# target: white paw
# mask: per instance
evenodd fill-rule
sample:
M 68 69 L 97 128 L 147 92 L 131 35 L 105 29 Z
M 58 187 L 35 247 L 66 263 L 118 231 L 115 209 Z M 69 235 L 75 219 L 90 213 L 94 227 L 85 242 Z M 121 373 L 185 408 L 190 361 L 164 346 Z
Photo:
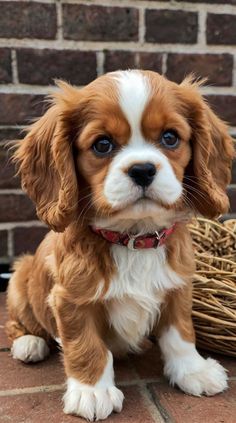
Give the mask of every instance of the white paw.
M 171 376 L 167 369 L 168 365 L 166 367 L 166 373 L 169 374 L 170 380 L 172 384 L 177 384 L 181 390 L 189 394 L 197 396 L 201 396 L 203 394 L 210 396 L 214 395 L 223 391 L 228 388 L 227 379 L 228 379 L 226 371 L 216 360 L 210 358 L 204 359 L 199 356 L 199 360 L 201 363 L 198 369 L 194 370 L 194 365 L 191 372 L 191 368 L 186 372 L 181 372 L 181 363 L 179 363 L 180 367 L 178 372 Z
M 14 359 L 17 359 L 27 363 L 28 362 L 37 362 L 42 360 L 49 355 L 49 349 L 44 339 L 40 337 L 32 335 L 24 335 L 14 340 L 12 345 L 11 352 Z
M 67 382 L 67 390 L 64 396 L 64 412 L 67 414 L 71 414 L 80 416 L 90 421 L 106 419 L 113 411 L 117 412 L 121 412 L 124 397 L 123 393 L 113 385 L 106 387 L 90 386 L 79 382 L 73 378 L 69 378 Z
M 159 341 L 163 356 L 165 361 L 164 372 L 169 379 L 172 385 L 176 384 L 186 393 L 197 396 L 204 394 L 211 396 L 223 391 L 227 388 L 227 375 L 226 371 L 217 361 L 210 358 L 204 359 L 197 351 L 194 343 L 185 341 L 179 332 L 174 326 L 170 326 L 168 330 L 164 332 Z

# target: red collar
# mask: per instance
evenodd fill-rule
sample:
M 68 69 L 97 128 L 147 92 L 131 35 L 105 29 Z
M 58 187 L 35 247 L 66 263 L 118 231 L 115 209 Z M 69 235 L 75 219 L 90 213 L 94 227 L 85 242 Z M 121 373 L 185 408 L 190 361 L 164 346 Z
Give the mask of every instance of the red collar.
M 91 230 L 95 233 L 111 243 L 125 246 L 132 250 L 141 249 L 156 248 L 163 245 L 168 237 L 174 230 L 176 224 L 173 224 L 170 228 L 161 230 L 163 231 L 159 231 L 161 232 L 155 231 L 155 233 L 149 233 L 142 235 L 134 235 L 126 233 L 122 233 L 101 228 L 98 228 L 94 226 L 90 226 Z

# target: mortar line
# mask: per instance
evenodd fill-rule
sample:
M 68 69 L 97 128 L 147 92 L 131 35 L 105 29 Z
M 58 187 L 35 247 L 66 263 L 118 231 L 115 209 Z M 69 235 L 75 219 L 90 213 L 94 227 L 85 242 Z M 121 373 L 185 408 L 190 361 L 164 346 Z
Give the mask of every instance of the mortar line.
M 207 14 L 205 10 L 200 10 L 198 14 L 198 44 L 199 46 L 204 47 L 206 46 L 206 24 Z
M 0 393 L 0 397 L 11 396 L 26 394 L 44 392 L 52 392 L 60 390 L 63 390 L 65 386 L 65 384 L 54 384 L 56 385 L 37 386 L 36 387 L 18 388 L 10 390 L 4 390 L 6 391 L 1 390 Z
M 99 51 L 96 53 L 97 65 L 97 76 L 103 75 L 104 73 L 104 69 L 105 55 L 104 51 Z
M 167 69 L 167 65 L 168 53 L 163 53 L 162 58 L 162 74 L 165 75 L 166 75 Z
M 0 130 L 5 129 L 23 129 L 26 127 L 23 125 L 15 125 L 17 124 L 13 125 L 11 125 L 5 124 L 7 125 L 0 124 Z
M 19 83 L 18 71 L 17 64 L 17 57 L 16 50 L 14 49 L 12 50 L 11 51 L 11 60 L 12 76 L 12 80 L 14 84 Z
M 140 386 L 139 389 L 141 395 L 145 406 L 145 408 L 147 408 L 151 415 L 153 419 L 156 423 L 164 423 L 164 420 L 160 410 L 157 405 L 154 401 L 152 396 L 146 385 L 142 386 Z
M 9 396 L 13 396 L 21 394 L 29 393 L 46 392 L 52 392 L 58 390 L 64 389 L 65 385 L 66 384 L 53 384 L 51 385 L 44 385 L 32 387 L 20 388 L 11 389 L 5 390 L 1 390 L 0 393 L 0 397 Z M 147 383 L 156 383 L 163 382 L 163 380 L 159 380 L 158 378 L 156 379 L 152 379 L 134 380 L 125 382 L 121 382 L 117 383 L 118 388 L 119 387 L 138 386 L 144 387 Z
M 160 413 L 165 423 L 173 423 L 171 418 L 168 412 L 164 406 L 163 406 L 159 400 L 159 398 L 155 394 L 152 386 L 149 384 L 148 386 L 147 384 L 147 389 L 149 392 L 153 402 L 156 406 Z
M 4 86 L 0 86 L 0 94 L 4 94 L 33 95 L 46 96 L 54 92 L 60 90 L 55 86 L 39 86 L 20 84 L 12 85 L 14 84 L 5 84 Z M 229 86 L 220 86 L 210 85 L 201 87 L 201 92 L 206 95 L 229 95 L 236 96 L 236 80 L 235 85 Z M 97 69 L 98 75 L 103 74 L 104 70 L 104 52 L 97 52 Z M 166 70 L 166 60 L 168 53 L 163 53 L 163 58 L 162 69 L 164 73 Z M 24 129 L 24 125 L 8 125 L 7 123 L 6 128 L 16 128 Z M 79 89 L 83 88 L 82 84 L 75 86 Z M 1 124 L 1 129 L 5 128 L 5 126 Z M 139 52 L 134 53 L 138 56 Z M 235 72 L 236 75 L 236 69 Z
M 6 38 L 0 38 L 0 47 L 13 48 L 20 48 L 45 49 L 66 50 L 86 51 L 90 50 L 95 52 L 101 50 L 126 50 L 135 51 L 140 50 L 144 52 L 157 52 L 157 44 L 158 46 L 158 52 L 164 52 L 166 51 L 178 53 L 213 53 L 211 54 L 230 53 L 235 52 L 236 48 L 235 44 L 229 45 L 226 44 L 222 45 L 201 45 L 197 43 L 190 44 L 178 43 L 157 43 L 134 41 L 92 41 L 86 40 L 82 41 L 76 40 L 56 40 L 28 39 Z
M 203 3 L 187 2 L 180 0 L 175 1 L 166 3 L 161 1 L 150 2 L 149 0 L 136 0 L 135 5 L 133 0 L 122 0 L 122 2 L 119 0 L 112 0 L 112 7 L 120 7 L 118 8 L 128 7 L 136 9 L 148 9 L 161 10 L 165 9 L 172 10 L 182 10 L 188 12 L 192 12 L 200 10 L 203 7 L 208 11 L 215 13 L 236 13 L 236 6 L 228 4 L 211 4 Z M 91 6 L 91 0 L 80 0 L 78 3 L 78 0 L 64 0 L 63 3 L 68 4 L 84 5 Z M 111 7 L 111 0 L 93 0 L 93 5 L 100 6 L 106 6 Z M 50 0 L 42 0 L 46 3 L 51 3 Z M 32 0 L 37 2 L 41 0 L 39 0 Z
M 232 78 L 232 86 L 236 86 L 236 52 L 233 56 L 233 63 Z
M 8 194 L 17 195 L 25 195 L 25 193 L 19 188 L 10 188 L 8 189 L 0 189 L 0 195 L 4 195 L 5 194 L 10 195 Z
M 236 7 L 235 5 L 220 3 L 222 4 L 214 4 L 202 3 L 188 2 L 180 0 L 175 1 L 171 2 L 165 2 L 159 1 L 151 2 L 148 0 L 136 0 L 135 5 L 133 0 L 122 0 L 122 2 L 119 0 L 112 0 L 112 7 L 127 7 L 139 9 L 139 8 L 160 10 L 165 9 L 174 10 L 193 11 L 197 11 L 203 7 L 207 11 L 214 13 L 223 13 L 236 14 Z M 67 4 L 86 5 L 91 6 L 91 0 L 63 0 L 63 4 Z M 111 0 L 93 0 L 93 5 L 104 6 L 111 6 Z M 52 3 L 52 0 L 23 0 L 27 3 L 38 3 L 55 4 L 55 0 Z M 19 2 L 19 0 L 11 0 L 11 2 Z M 8 2 L 10 0 L 1 0 L 4 2 Z
M 37 220 L 33 220 L 25 222 L 26 221 L 20 222 L 21 221 L 12 222 L 8 222 L 0 223 L 0 230 L 9 230 L 14 229 L 20 227 L 28 228 L 33 226 L 34 227 L 40 227 L 47 228 L 47 226 L 41 222 Z
M 139 42 L 142 44 L 144 44 L 145 40 L 146 29 L 145 22 L 145 11 L 144 9 L 140 9 L 139 12 Z

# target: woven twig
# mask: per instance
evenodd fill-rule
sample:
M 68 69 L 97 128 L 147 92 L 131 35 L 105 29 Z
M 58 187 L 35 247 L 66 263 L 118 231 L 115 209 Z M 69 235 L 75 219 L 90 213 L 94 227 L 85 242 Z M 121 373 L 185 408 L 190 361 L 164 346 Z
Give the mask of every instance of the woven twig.
M 222 223 L 202 218 L 199 218 L 189 225 L 190 231 L 192 235 L 195 252 L 196 266 L 196 271 L 193 282 L 193 317 L 197 338 L 197 342 L 198 346 L 218 353 L 231 355 L 236 357 L 236 219 L 232 219 Z

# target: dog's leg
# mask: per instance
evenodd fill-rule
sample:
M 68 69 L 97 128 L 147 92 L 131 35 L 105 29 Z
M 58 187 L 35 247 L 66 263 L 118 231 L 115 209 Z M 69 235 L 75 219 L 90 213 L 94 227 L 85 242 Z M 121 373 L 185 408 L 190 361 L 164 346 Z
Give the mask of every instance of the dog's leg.
M 31 273 L 33 256 L 27 255 L 17 261 L 15 265 L 15 271 L 10 280 L 7 295 L 7 303 L 9 318 L 6 324 L 6 332 L 9 338 L 12 342 L 11 352 L 14 359 L 17 359 L 27 363 L 40 361 L 49 355 L 49 348 L 46 341 L 48 339 L 48 335 L 36 319 L 29 301 L 28 294 L 28 281 Z
M 81 416 L 91 421 L 95 420 L 104 419 L 110 415 L 113 411 L 120 412 L 122 408 L 123 398 L 123 393 L 115 387 L 114 381 L 113 358 L 111 353 L 107 348 L 102 339 L 101 330 L 101 326 L 99 322 L 102 318 L 99 310 L 95 313 L 94 306 L 78 306 L 74 304 L 67 299 L 67 293 L 63 288 L 55 286 L 50 297 L 50 302 L 57 322 L 58 330 L 64 354 L 64 361 L 67 378 L 67 388 L 64 398 L 64 413 Z
M 195 335 L 191 317 L 192 305 L 192 289 L 190 284 L 183 289 L 169 293 L 168 303 L 163 310 L 159 326 L 159 342 L 164 360 L 164 373 L 169 379 L 171 384 L 176 384 L 185 392 L 196 396 L 217 394 L 227 388 L 227 375 L 225 369 L 215 360 L 210 358 L 204 359 L 197 351 L 195 345 Z

